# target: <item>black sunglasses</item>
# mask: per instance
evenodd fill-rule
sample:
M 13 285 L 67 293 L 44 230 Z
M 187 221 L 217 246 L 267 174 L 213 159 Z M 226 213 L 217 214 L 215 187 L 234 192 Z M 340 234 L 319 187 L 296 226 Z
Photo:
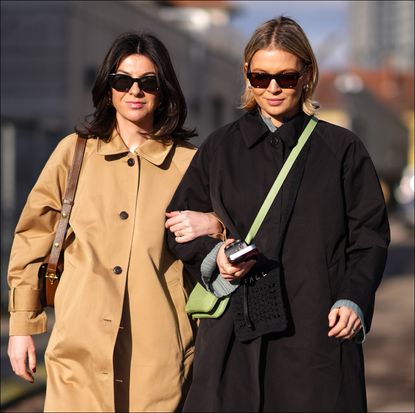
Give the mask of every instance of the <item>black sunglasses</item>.
M 299 78 L 305 73 L 307 66 L 305 66 L 301 72 L 292 72 L 273 74 L 266 73 L 260 72 L 255 72 L 247 71 L 247 77 L 252 87 L 257 88 L 267 88 L 269 85 L 272 79 L 275 79 L 280 88 L 296 88 Z
M 134 78 L 128 75 L 123 74 L 111 73 L 109 76 L 108 80 L 111 87 L 120 92 L 128 92 L 136 81 L 141 90 L 148 93 L 154 93 L 158 91 L 158 83 L 156 75 L 146 75 L 138 78 Z

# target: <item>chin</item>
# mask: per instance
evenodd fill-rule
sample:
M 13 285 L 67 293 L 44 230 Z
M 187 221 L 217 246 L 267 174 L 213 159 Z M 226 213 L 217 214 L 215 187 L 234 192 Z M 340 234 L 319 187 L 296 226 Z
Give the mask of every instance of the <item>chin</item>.
M 136 123 L 139 122 L 137 123 L 143 122 L 147 119 L 146 118 L 145 116 L 132 116 L 128 119 L 132 122 Z
M 299 111 L 299 109 L 289 108 L 291 109 L 281 108 L 277 108 L 279 109 L 273 108 L 268 108 L 270 109 L 265 111 L 271 116 L 277 118 L 290 118 L 297 114 Z
M 286 112 L 287 111 L 279 109 L 273 108 L 265 108 L 265 111 L 269 116 L 276 117 L 276 118 L 285 116 Z

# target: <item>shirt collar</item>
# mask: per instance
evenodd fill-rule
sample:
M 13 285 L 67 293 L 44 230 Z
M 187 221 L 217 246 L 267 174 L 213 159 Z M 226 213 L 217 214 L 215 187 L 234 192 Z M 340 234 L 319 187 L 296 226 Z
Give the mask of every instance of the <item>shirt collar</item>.
M 148 140 L 134 150 L 137 155 L 158 166 L 162 164 L 173 147 L 173 141 L 163 142 L 151 139 Z M 116 155 L 130 152 L 128 148 L 118 133 L 114 128 L 114 130 L 109 141 L 105 141 L 101 139 L 97 139 L 97 154 L 105 156 L 108 155 Z
M 270 131 L 270 132 L 274 132 L 278 129 L 272 122 L 271 118 L 265 116 L 260 112 L 261 117 L 264 122 L 267 126 Z
M 291 148 L 295 146 L 310 117 L 301 111 L 296 115 L 285 122 L 278 128 L 274 131 L 271 131 L 266 122 L 257 109 L 255 109 L 246 113 L 241 119 L 240 126 L 240 130 L 245 143 L 249 149 L 270 133 L 275 133 L 284 143 L 284 144 Z

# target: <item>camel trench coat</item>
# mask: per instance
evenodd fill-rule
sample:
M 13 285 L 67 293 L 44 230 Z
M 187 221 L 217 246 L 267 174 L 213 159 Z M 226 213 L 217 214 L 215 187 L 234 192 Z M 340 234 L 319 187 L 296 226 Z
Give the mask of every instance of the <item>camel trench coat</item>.
M 196 150 L 190 145 L 163 144 L 153 140 L 147 141 L 133 153 L 129 150 L 116 132 L 108 143 L 98 139 L 88 139 L 68 232 L 64 255 L 65 267 L 55 299 L 55 323 L 45 355 L 48 378 L 45 411 L 56 412 L 63 411 L 114 412 L 114 383 L 126 398 L 125 402 L 130 411 L 174 411 L 181 404 L 183 386 L 188 377 L 193 355 L 193 330 L 184 308 L 188 290 L 185 286 L 182 264 L 167 249 L 165 239 L 165 209 Z M 27 201 L 17 226 L 9 264 L 10 310 L 10 335 L 32 335 L 46 332 L 46 316 L 39 303 L 37 272 L 40 263 L 49 252 L 58 221 L 68 172 L 75 147 L 76 135 L 72 134 L 61 140 L 45 166 Z M 129 350 L 113 352 L 117 343 L 129 343 Z M 113 357 L 118 366 L 124 365 L 119 372 L 114 369 Z

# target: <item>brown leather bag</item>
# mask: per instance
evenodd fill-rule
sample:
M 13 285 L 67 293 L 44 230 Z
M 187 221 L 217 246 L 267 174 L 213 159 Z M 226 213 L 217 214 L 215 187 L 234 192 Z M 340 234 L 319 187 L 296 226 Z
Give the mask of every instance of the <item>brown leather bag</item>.
M 84 153 L 87 139 L 78 136 L 77 140 L 72 165 L 68 177 L 68 183 L 62 203 L 61 217 L 57 229 L 50 253 L 40 267 L 38 273 L 39 280 L 40 300 L 43 307 L 54 307 L 54 298 L 64 266 L 63 259 L 63 253 L 62 249 L 67 231 L 70 215 L 72 208 L 78 181 Z

